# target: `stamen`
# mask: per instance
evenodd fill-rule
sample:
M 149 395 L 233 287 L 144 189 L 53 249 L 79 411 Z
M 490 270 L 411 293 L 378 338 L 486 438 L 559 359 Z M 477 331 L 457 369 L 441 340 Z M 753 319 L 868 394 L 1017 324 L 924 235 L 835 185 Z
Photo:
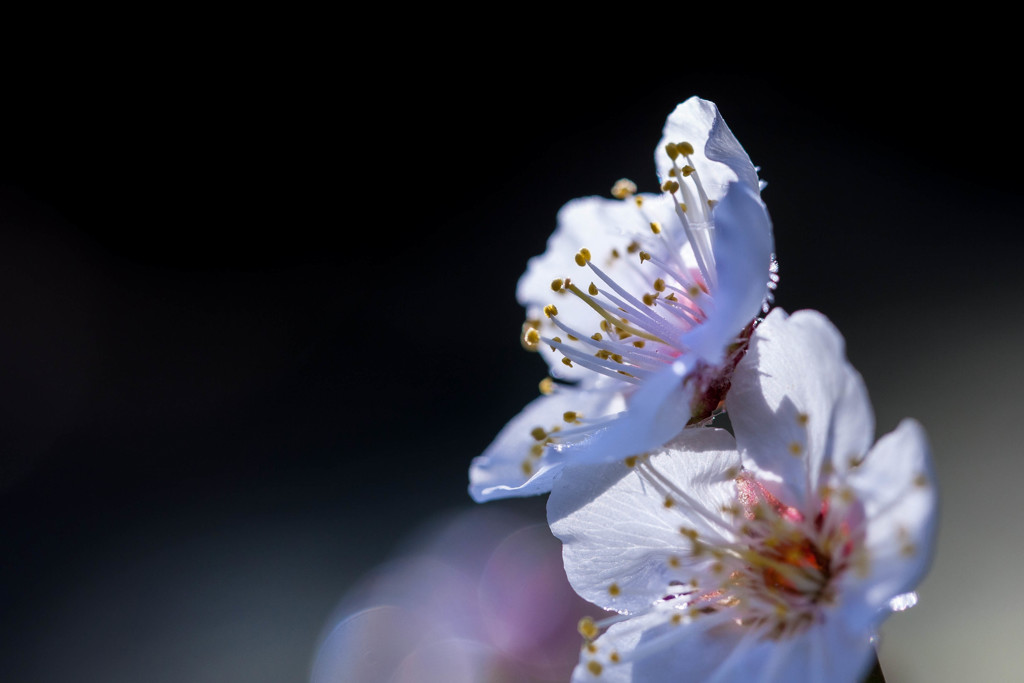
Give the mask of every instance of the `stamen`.
M 714 288 L 716 281 L 712 278 L 710 269 L 706 257 L 705 251 L 697 241 L 692 228 L 681 206 L 676 205 L 676 213 L 679 218 L 690 245 L 699 269 L 704 280 L 710 287 Z
M 657 337 L 634 327 L 617 319 L 616 317 L 610 314 L 598 303 L 592 298 L 574 285 L 570 285 L 568 289 L 575 294 L 596 311 L 606 320 L 615 327 L 636 336 L 664 344 L 666 343 Z M 596 266 L 590 264 L 593 269 L 597 270 Z
M 611 190 L 611 195 L 617 199 L 626 199 L 637 192 L 637 185 L 629 179 L 623 178 L 615 182 Z
M 650 322 L 649 328 L 653 327 L 652 334 L 643 334 L 631 333 L 641 337 L 668 345 L 664 340 L 654 335 L 662 335 L 670 339 L 675 337 L 676 331 L 669 322 L 651 311 L 637 299 L 594 264 L 589 262 L 589 267 L 617 294 L 624 299 L 626 304 L 604 291 L 604 296 L 626 314 L 642 318 Z

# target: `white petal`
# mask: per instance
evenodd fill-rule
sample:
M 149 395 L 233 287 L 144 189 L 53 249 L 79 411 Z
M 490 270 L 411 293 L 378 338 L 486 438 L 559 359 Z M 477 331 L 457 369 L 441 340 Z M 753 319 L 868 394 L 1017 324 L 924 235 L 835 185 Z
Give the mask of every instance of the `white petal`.
M 553 533 L 562 540 L 566 573 L 576 592 L 596 604 L 620 611 L 642 610 L 661 597 L 671 580 L 688 580 L 695 573 L 686 569 L 710 561 L 702 558 L 698 561 L 689 558 L 691 542 L 679 532 L 681 526 L 696 530 L 702 538 L 721 538 L 722 527 L 714 521 L 722 519 L 721 507 L 735 502 L 735 484 L 727 471 L 740 465 L 733 438 L 722 429 L 689 429 L 663 451 L 649 457 L 649 465 L 673 482 L 689 499 L 676 495 L 673 506 L 665 507 L 665 494 L 621 461 L 600 466 L 566 469 L 548 501 L 548 517 Z M 681 561 L 682 571 L 669 566 L 670 556 Z M 703 517 L 696 508 L 707 510 L 714 519 Z M 618 596 L 608 592 L 613 583 L 618 589 Z
M 754 332 L 749 349 L 734 373 L 726 405 L 746 464 L 788 504 L 806 506 L 805 513 L 816 513 L 822 473 L 844 472 L 868 451 L 874 436 L 874 416 L 861 378 L 845 358 L 844 342 L 840 334 L 824 316 L 814 311 L 800 311 L 788 317 L 782 309 L 775 309 Z
M 711 199 L 719 199 L 724 196 L 729 183 L 739 181 L 757 193 L 760 187 L 756 170 L 746 153 L 724 121 L 714 103 L 694 96 L 678 105 L 666 121 L 662 138 L 655 151 L 655 161 L 661 181 L 669 179 L 668 173 L 673 164 L 665 151 L 665 144 L 670 143 L 689 142 L 695 150 L 692 160 Z
M 757 640 L 755 632 L 743 629 L 717 615 L 690 618 L 668 605 L 614 624 L 594 642 L 596 652 L 583 651 L 573 676 L 572 683 L 677 683 L 681 681 L 709 681 L 735 653 Z M 599 676 L 587 667 L 593 659 L 602 664 Z M 608 660 L 613 652 L 618 655 L 619 663 Z M 747 680 L 744 676 L 724 680 Z M 682 616 L 677 622 L 672 620 L 673 615 Z
M 562 385 L 553 395 L 539 397 L 530 403 L 502 429 L 483 454 L 473 459 L 470 469 L 470 495 L 478 502 L 507 497 L 536 495 L 550 490 L 552 481 L 562 467 L 561 462 L 551 462 L 548 448 L 541 458 L 531 458 L 529 449 L 539 442 L 530 433 L 536 426 L 548 431 L 557 426 L 565 427 L 564 413 L 571 410 L 587 416 L 597 416 L 608 410 L 617 410 L 621 399 L 616 392 L 585 391 Z M 524 473 L 523 461 L 533 462 L 531 476 Z
M 774 250 L 771 224 L 766 210 L 757 193 L 744 185 L 734 182 L 714 211 L 715 228 L 713 241 L 718 283 L 713 299 L 714 310 L 705 323 L 683 337 L 683 344 L 709 363 L 718 364 L 723 358 L 725 349 L 746 325 L 758 315 L 767 292 L 772 254 Z
M 874 659 L 870 633 L 851 633 L 840 619 L 816 624 L 801 633 L 778 639 L 766 638 L 759 630 L 722 620 L 722 615 L 701 616 L 672 624 L 666 611 L 654 610 L 609 627 L 606 633 L 595 641 L 596 653 L 583 652 L 573 678 L 574 683 L 604 683 L 626 681 L 649 683 L 677 683 L 681 681 L 765 683 L 860 683 Z M 586 668 L 590 660 L 597 660 L 602 664 L 600 677 Z M 617 653 L 621 663 L 617 665 L 608 663 L 607 658 L 612 651 Z
M 689 419 L 692 390 L 682 381 L 689 369 L 684 363 L 678 361 L 649 379 L 625 398 L 627 411 L 617 419 L 594 431 L 584 439 L 557 446 L 557 458 L 577 463 L 590 462 L 604 462 L 660 448 L 681 432 Z
M 846 481 L 864 507 L 867 527 L 865 546 L 869 554 L 868 574 L 861 578 L 854 572 L 848 572 L 849 607 L 845 611 L 853 624 L 877 622 L 888 615 L 892 598 L 914 589 L 927 570 L 933 554 L 937 527 L 937 493 L 929 446 L 923 428 L 914 420 L 904 420 L 894 431 L 880 439 L 862 464 L 848 474 Z

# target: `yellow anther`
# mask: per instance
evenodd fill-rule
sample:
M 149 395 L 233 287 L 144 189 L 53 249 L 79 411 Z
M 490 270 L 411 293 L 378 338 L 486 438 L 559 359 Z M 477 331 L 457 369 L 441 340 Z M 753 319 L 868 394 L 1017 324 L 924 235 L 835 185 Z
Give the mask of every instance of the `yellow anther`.
M 676 143 L 676 147 L 680 154 L 687 156 L 694 155 L 694 149 L 689 142 L 679 142 L 681 143 Z
M 670 193 L 674 193 L 679 190 L 679 186 L 678 182 L 671 180 L 664 182 L 661 188 L 662 190 Z
M 524 460 L 521 465 L 521 469 L 526 476 L 532 474 L 533 468 L 532 463 L 528 460 Z
M 611 251 L 611 258 L 616 259 L 620 257 L 620 253 L 617 248 L 616 250 L 614 247 Z
M 599 629 L 591 616 L 585 616 L 578 621 L 578 631 L 586 640 L 593 640 L 599 633 Z
M 547 432 L 543 428 L 538 426 L 532 429 L 530 433 L 533 438 L 538 441 L 543 441 L 547 436 Z
M 683 202 L 679 202 L 679 206 L 680 210 L 684 213 L 686 213 L 688 209 L 687 205 Z
M 632 241 L 626 248 L 627 252 L 631 254 L 636 253 L 640 249 L 640 245 L 636 241 Z
M 572 423 L 578 421 L 579 415 L 576 411 L 567 411 L 563 413 L 563 417 L 564 421 L 568 423 Z
M 623 370 L 618 370 L 617 372 L 622 375 L 628 377 L 634 378 L 635 376 L 628 372 Z
M 637 348 L 642 348 L 645 346 L 646 342 L 643 340 L 639 340 L 632 342 L 632 345 Z
M 591 261 L 591 253 L 587 248 L 583 248 L 575 255 L 574 259 L 578 266 L 585 266 L 587 262 Z
M 637 207 L 642 207 L 643 203 L 643 197 L 639 195 L 638 195 L 633 198 Z
M 623 178 L 616 181 L 611 189 L 611 193 L 614 198 L 621 199 L 625 199 L 637 192 L 637 185 L 629 179 Z
M 558 311 L 554 304 L 550 304 L 545 306 L 543 310 L 544 314 L 549 318 L 553 317 L 558 315 Z
M 611 583 L 608 588 L 608 592 L 613 598 L 621 594 L 621 590 L 617 583 Z
M 592 296 L 596 296 L 599 294 L 599 290 L 593 282 L 591 282 L 588 288 L 588 293 Z
M 596 341 L 600 341 L 604 338 L 602 336 L 599 332 L 592 335 L 591 338 L 592 339 Z
M 538 458 L 543 455 L 544 449 L 544 444 L 539 443 L 531 444 L 530 451 L 530 455 L 533 457 Z
M 662 230 L 661 224 L 655 221 L 650 223 L 650 228 L 654 234 L 660 234 Z
M 569 367 L 573 367 L 572 363 L 570 359 L 566 357 L 561 358 L 561 362 L 565 365 Z
M 672 568 L 679 568 L 681 564 L 679 557 L 674 555 L 670 555 L 667 560 L 668 565 Z
M 653 287 L 656 292 L 663 292 L 666 287 L 664 280 L 658 277 L 653 283 Z
M 605 349 L 599 349 L 594 355 L 599 358 L 603 360 L 608 360 L 611 354 L 611 352 Z
M 902 545 L 901 550 L 901 554 L 906 557 L 911 557 L 916 554 L 916 547 L 913 543 L 907 542 Z
M 562 290 L 564 282 L 561 278 L 557 278 L 552 281 L 551 286 L 552 290 L 556 292 Z
M 642 298 L 645 305 L 652 306 L 654 305 L 655 301 L 659 296 L 656 294 L 645 293 Z
M 578 338 L 570 334 L 567 335 L 567 336 L 570 341 L 578 341 Z
M 681 170 L 683 177 L 688 177 L 696 170 L 692 166 L 686 165 Z
M 728 479 L 735 479 L 739 473 L 739 469 L 736 467 L 728 467 L 725 472 L 725 477 Z
M 670 496 L 666 496 L 663 502 L 664 507 L 667 508 L 671 508 L 675 503 L 674 499 Z
M 636 466 L 638 460 L 638 456 L 632 455 L 625 458 L 624 462 L 628 468 L 632 468 Z
M 609 654 L 609 660 L 615 663 L 617 663 L 621 660 L 619 653 L 618 653 L 614 651 Z
M 650 254 L 644 251 L 640 251 L 639 254 L 640 262 L 642 263 L 647 260 L 650 260 L 651 258 Z
M 717 205 L 718 201 L 719 200 L 709 199 L 707 202 L 709 208 L 713 208 Z
M 672 615 L 671 619 L 671 623 L 674 625 L 678 625 L 681 623 L 682 619 L 682 614 L 678 613 L 676 613 Z
M 603 668 L 601 664 L 595 660 L 591 660 L 587 665 L 587 668 L 593 675 L 598 676 L 602 674 Z
M 808 424 L 809 418 L 808 414 L 804 413 L 799 413 L 796 417 L 797 423 L 802 426 L 806 426 Z
M 613 353 L 610 356 L 611 360 L 615 362 L 620 364 L 623 363 L 623 357 L 621 354 Z
M 668 175 L 673 178 L 677 177 L 677 169 L 673 168 L 669 170 Z
M 666 300 L 677 302 L 678 300 L 677 295 L 673 292 L 666 296 Z
M 696 285 L 692 285 L 687 289 L 687 293 L 691 298 L 695 298 L 700 295 L 702 290 Z
M 798 442 L 794 441 L 789 444 L 788 449 L 791 455 L 796 456 L 800 456 L 803 451 L 803 446 Z
M 914 485 L 920 488 L 924 488 L 928 486 L 929 482 L 927 475 L 923 473 L 917 475 L 914 479 Z
M 596 654 L 597 650 L 598 650 L 597 646 L 592 643 L 588 642 L 585 646 L 586 651 L 590 653 L 591 654 Z
M 698 533 L 696 529 L 689 528 L 685 527 L 680 527 L 679 531 L 683 535 L 692 541 L 696 541 L 698 537 Z
M 542 395 L 550 395 L 554 392 L 555 388 L 555 383 L 549 376 L 540 381 L 539 386 L 539 390 Z
M 522 339 L 523 343 L 528 349 L 532 349 L 538 345 L 540 341 L 540 335 L 536 328 L 530 327 L 532 328 L 527 329 Z
M 668 142 L 665 147 L 665 150 L 668 155 L 670 159 L 674 160 L 678 157 L 680 152 L 676 143 Z

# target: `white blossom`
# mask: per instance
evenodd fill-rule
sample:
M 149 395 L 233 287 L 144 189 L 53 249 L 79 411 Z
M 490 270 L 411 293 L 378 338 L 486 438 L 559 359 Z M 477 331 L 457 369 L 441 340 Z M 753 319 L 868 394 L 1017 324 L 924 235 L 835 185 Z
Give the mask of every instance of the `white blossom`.
M 527 313 L 522 343 L 543 355 L 555 380 L 542 383 L 543 394 L 514 419 L 472 466 L 470 492 L 476 500 L 545 492 L 567 464 L 598 463 L 658 447 L 671 439 L 687 425 L 707 421 L 727 392 L 730 372 L 743 351 L 752 321 L 760 314 L 775 280 L 771 227 L 755 168 L 712 103 L 693 97 L 677 107 L 668 120 L 654 157 L 662 186 L 659 194 L 637 194 L 635 184 L 622 180 L 613 187 L 614 199 L 591 197 L 571 201 L 559 212 L 558 225 L 543 255 L 531 259 L 516 292 Z
M 721 429 L 687 430 L 662 450 L 603 466 L 586 477 L 569 477 L 552 492 L 548 507 L 552 530 L 564 543 L 563 558 L 571 584 L 584 598 L 621 614 L 604 622 L 582 621 L 580 629 L 587 640 L 573 678 L 577 683 L 604 681 L 672 682 L 687 681 L 860 681 L 872 660 L 872 638 L 890 611 L 914 603 L 908 596 L 926 572 L 934 544 L 937 500 L 928 444 L 921 425 L 908 419 L 874 445 L 874 417 L 862 380 L 845 358 L 842 337 L 822 315 L 805 310 L 790 317 L 777 309 L 754 331 L 748 352 L 735 369 L 727 406 L 736 437 Z

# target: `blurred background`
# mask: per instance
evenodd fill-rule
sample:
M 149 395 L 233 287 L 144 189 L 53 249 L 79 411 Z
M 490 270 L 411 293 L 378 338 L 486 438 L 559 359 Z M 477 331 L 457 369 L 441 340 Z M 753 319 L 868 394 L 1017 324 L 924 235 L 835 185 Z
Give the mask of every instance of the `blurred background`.
M 1015 494 L 1024 471 L 1020 389 L 1024 384 L 1018 118 L 983 59 L 968 80 L 936 67 L 933 53 L 888 63 L 884 73 L 813 51 L 786 63 L 764 55 L 757 69 L 649 66 L 602 63 L 573 37 L 562 51 L 539 52 L 535 36 L 497 46 L 479 39 L 452 40 L 450 58 L 437 56 L 435 43 L 385 42 L 366 54 L 339 45 L 352 37 L 224 25 L 180 39 L 141 35 L 129 44 L 85 41 L 57 54 L 44 42 L 9 64 L 0 128 L 0 679 L 21 682 L 304 682 L 339 665 L 345 647 L 370 646 L 393 681 L 565 680 L 578 646 L 573 625 L 585 606 L 567 595 L 539 498 L 473 507 L 466 493 L 468 463 L 535 393 L 544 363 L 520 348 L 515 284 L 529 257 L 542 251 L 559 207 L 573 197 L 607 193 L 620 176 L 654 191 L 653 150 L 668 112 L 693 93 L 714 100 L 763 175 L 781 269 L 778 306 L 820 309 L 838 325 L 874 399 L 880 435 L 909 415 L 925 424 L 933 443 L 943 501 L 938 555 L 915 608 L 894 616 L 883 630 L 880 661 L 889 681 L 1011 680 L 1024 662 L 1019 643 L 1024 534 Z M 520 638 L 557 622 L 565 629 L 540 641 Z M 510 599 L 510 585 L 543 605 Z M 419 647 L 438 628 L 444 644 Z

